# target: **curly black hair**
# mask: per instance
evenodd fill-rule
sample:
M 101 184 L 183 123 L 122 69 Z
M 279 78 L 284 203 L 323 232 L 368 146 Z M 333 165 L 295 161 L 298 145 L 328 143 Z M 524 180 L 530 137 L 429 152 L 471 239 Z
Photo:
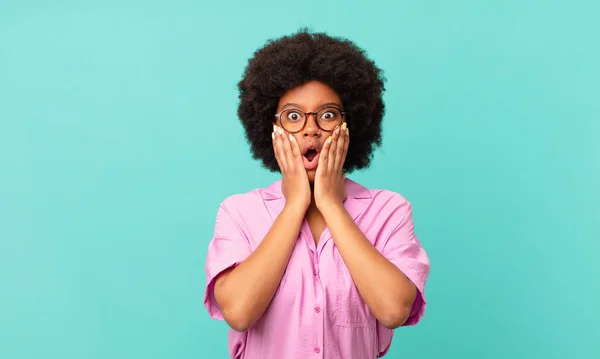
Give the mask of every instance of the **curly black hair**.
M 273 152 L 271 135 L 273 122 L 279 99 L 289 90 L 313 80 L 321 82 L 331 87 L 340 97 L 347 113 L 346 118 L 351 135 L 351 140 L 344 167 L 346 173 L 366 168 L 370 165 L 374 149 L 381 144 L 381 124 L 385 109 L 382 96 L 385 89 L 383 72 L 366 55 L 364 51 L 347 39 L 330 36 L 324 33 L 314 33 L 306 29 L 302 29 L 294 34 L 276 39 L 271 39 L 250 58 L 241 80 L 238 84 L 239 94 L 238 114 L 246 133 L 247 140 L 251 146 L 253 158 L 262 161 L 264 167 L 273 172 L 280 171 Z

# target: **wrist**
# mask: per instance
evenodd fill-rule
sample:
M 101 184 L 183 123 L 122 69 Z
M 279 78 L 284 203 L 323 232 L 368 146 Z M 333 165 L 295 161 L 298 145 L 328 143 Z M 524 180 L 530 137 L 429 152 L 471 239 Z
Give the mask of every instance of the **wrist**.
M 326 200 L 324 201 L 320 201 L 316 203 L 316 205 L 318 209 L 322 214 L 324 216 L 345 210 L 344 206 L 342 201 L 336 200 Z
M 300 216 L 304 216 L 310 204 L 310 203 L 306 204 L 298 201 L 286 201 L 283 210 L 284 211 Z

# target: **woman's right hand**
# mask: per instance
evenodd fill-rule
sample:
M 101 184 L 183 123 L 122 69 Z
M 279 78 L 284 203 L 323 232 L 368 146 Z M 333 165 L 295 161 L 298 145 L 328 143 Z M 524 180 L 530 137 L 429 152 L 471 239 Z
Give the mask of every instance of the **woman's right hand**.
M 298 143 L 291 134 L 287 134 L 281 127 L 274 125 L 272 134 L 275 157 L 277 161 L 282 174 L 282 191 L 286 201 L 286 205 L 297 206 L 305 211 L 310 206 L 311 200 L 311 191 L 307 173 L 303 163 L 302 156 Z

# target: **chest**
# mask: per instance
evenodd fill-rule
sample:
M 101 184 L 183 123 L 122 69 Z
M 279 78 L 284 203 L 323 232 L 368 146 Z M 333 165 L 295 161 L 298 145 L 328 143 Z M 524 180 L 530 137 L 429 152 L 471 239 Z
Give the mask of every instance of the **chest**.
M 324 323 L 328 327 L 333 325 L 357 328 L 373 328 L 374 319 L 360 295 L 345 264 L 330 235 L 321 236 L 319 232 L 320 242 L 316 246 L 313 242 L 316 234 L 309 235 L 306 224 L 297 241 L 277 291 L 268 310 L 265 314 L 265 318 L 301 318 L 300 322 L 308 328 L 323 327 Z M 311 227 L 310 232 L 316 233 L 320 230 L 328 233 L 324 225 Z
M 326 228 L 326 223 L 322 215 L 318 213 L 309 213 L 306 217 L 307 222 L 310 229 L 310 233 L 311 233 L 314 240 L 315 244 L 318 244 L 322 234 Z

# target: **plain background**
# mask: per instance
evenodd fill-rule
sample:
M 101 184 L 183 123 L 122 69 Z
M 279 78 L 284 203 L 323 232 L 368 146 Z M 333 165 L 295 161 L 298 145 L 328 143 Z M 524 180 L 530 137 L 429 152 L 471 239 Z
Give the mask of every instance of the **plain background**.
M 369 170 L 348 176 L 369 187 L 396 190 L 412 201 L 417 233 L 430 257 L 432 266 L 426 292 L 429 304 L 426 315 L 418 326 L 398 329 L 388 358 L 600 358 L 600 260 L 600 101 L 600 7 L 596 1 L 336 1 L 272 2 L 134 1 L 1 1 L 0 6 L 0 359 L 226 358 L 226 324 L 209 319 L 203 306 L 204 262 L 218 205 L 228 195 L 266 186 L 278 178 L 251 159 L 236 113 L 237 85 L 248 58 L 269 39 L 292 33 L 303 26 L 354 40 L 386 73 L 384 140 Z

